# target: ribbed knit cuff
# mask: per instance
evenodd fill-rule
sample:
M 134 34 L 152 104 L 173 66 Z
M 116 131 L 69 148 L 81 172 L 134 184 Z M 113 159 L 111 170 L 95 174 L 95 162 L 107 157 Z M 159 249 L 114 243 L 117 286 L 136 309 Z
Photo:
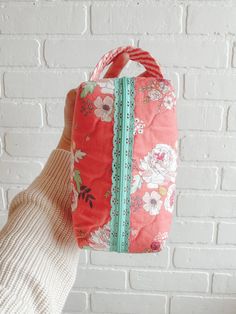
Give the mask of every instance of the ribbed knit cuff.
M 9 218 L 14 213 L 15 208 L 19 206 L 19 202 L 27 202 L 29 197 L 36 202 L 40 202 L 41 208 L 48 207 L 50 202 L 54 204 L 58 204 L 62 209 L 70 210 L 71 202 L 71 191 L 70 178 L 71 170 L 72 156 L 71 152 L 61 149 L 54 149 L 51 153 L 41 172 L 34 180 L 27 189 L 21 192 L 12 199 L 11 205 L 9 209 Z
M 34 180 L 30 186 L 30 192 L 33 193 L 34 191 L 43 193 L 43 195 L 47 194 L 47 202 L 49 196 L 53 198 L 49 199 L 54 202 L 55 200 L 61 207 L 66 208 L 71 206 L 70 199 L 71 187 L 70 180 L 72 156 L 71 152 L 65 150 L 59 149 L 54 149 L 51 153 L 42 171 L 38 177 Z
M 66 299 L 73 284 L 76 274 L 79 252 L 74 236 L 70 206 L 71 202 L 70 192 L 71 192 L 70 178 L 72 157 L 70 152 L 56 148 L 50 155 L 42 171 L 29 187 L 15 196 L 10 205 L 9 212 L 9 218 L 6 224 L 0 232 L 0 312 L 6 314 L 37 313 L 60 314 Z

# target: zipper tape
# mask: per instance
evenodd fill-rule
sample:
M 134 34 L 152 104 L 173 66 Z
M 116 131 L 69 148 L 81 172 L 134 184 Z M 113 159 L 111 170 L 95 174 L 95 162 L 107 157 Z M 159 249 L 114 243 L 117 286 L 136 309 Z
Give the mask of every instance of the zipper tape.
M 114 124 L 113 151 L 112 174 L 112 185 L 111 208 L 110 235 L 110 251 L 124 252 L 128 252 L 129 245 L 130 225 L 130 189 L 132 177 L 132 165 L 134 130 L 134 78 L 122 77 L 114 80 L 115 88 L 114 113 Z

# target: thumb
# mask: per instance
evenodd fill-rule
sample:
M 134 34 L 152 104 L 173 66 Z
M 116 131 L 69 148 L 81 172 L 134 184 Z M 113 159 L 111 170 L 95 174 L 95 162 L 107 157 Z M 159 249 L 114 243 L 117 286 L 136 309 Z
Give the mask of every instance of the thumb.
M 64 108 L 64 135 L 70 139 L 72 126 L 74 111 L 76 96 L 76 89 L 73 89 L 69 91 L 66 97 L 65 107 Z

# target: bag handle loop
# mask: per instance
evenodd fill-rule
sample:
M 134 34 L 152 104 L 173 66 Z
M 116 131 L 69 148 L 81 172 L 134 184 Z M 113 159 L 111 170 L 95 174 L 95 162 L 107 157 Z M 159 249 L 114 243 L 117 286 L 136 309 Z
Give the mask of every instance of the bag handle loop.
M 96 81 L 99 79 L 100 75 L 106 66 L 110 64 L 118 55 L 125 52 L 129 54 L 129 58 L 133 61 L 134 61 L 138 62 L 144 66 L 149 75 L 149 76 L 154 77 L 163 78 L 160 68 L 155 60 L 148 52 L 141 49 L 142 48 L 137 48 L 130 46 L 126 46 L 124 47 L 119 47 L 115 49 L 110 51 L 102 56 L 102 57 L 95 67 L 94 70 L 91 75 L 90 80 L 92 81 Z

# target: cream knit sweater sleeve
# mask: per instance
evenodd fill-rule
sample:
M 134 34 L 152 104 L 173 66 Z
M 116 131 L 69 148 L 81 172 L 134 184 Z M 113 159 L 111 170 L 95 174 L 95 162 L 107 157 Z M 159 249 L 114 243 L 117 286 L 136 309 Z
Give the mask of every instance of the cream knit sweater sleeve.
M 75 278 L 79 252 L 73 233 L 70 206 L 70 173 L 72 157 L 70 152 L 60 149 L 53 150 L 42 171 L 29 187 L 15 196 L 10 205 L 8 220 L 6 224 L 0 232 L 0 314 L 44 313 L 57 314 L 61 312 Z

